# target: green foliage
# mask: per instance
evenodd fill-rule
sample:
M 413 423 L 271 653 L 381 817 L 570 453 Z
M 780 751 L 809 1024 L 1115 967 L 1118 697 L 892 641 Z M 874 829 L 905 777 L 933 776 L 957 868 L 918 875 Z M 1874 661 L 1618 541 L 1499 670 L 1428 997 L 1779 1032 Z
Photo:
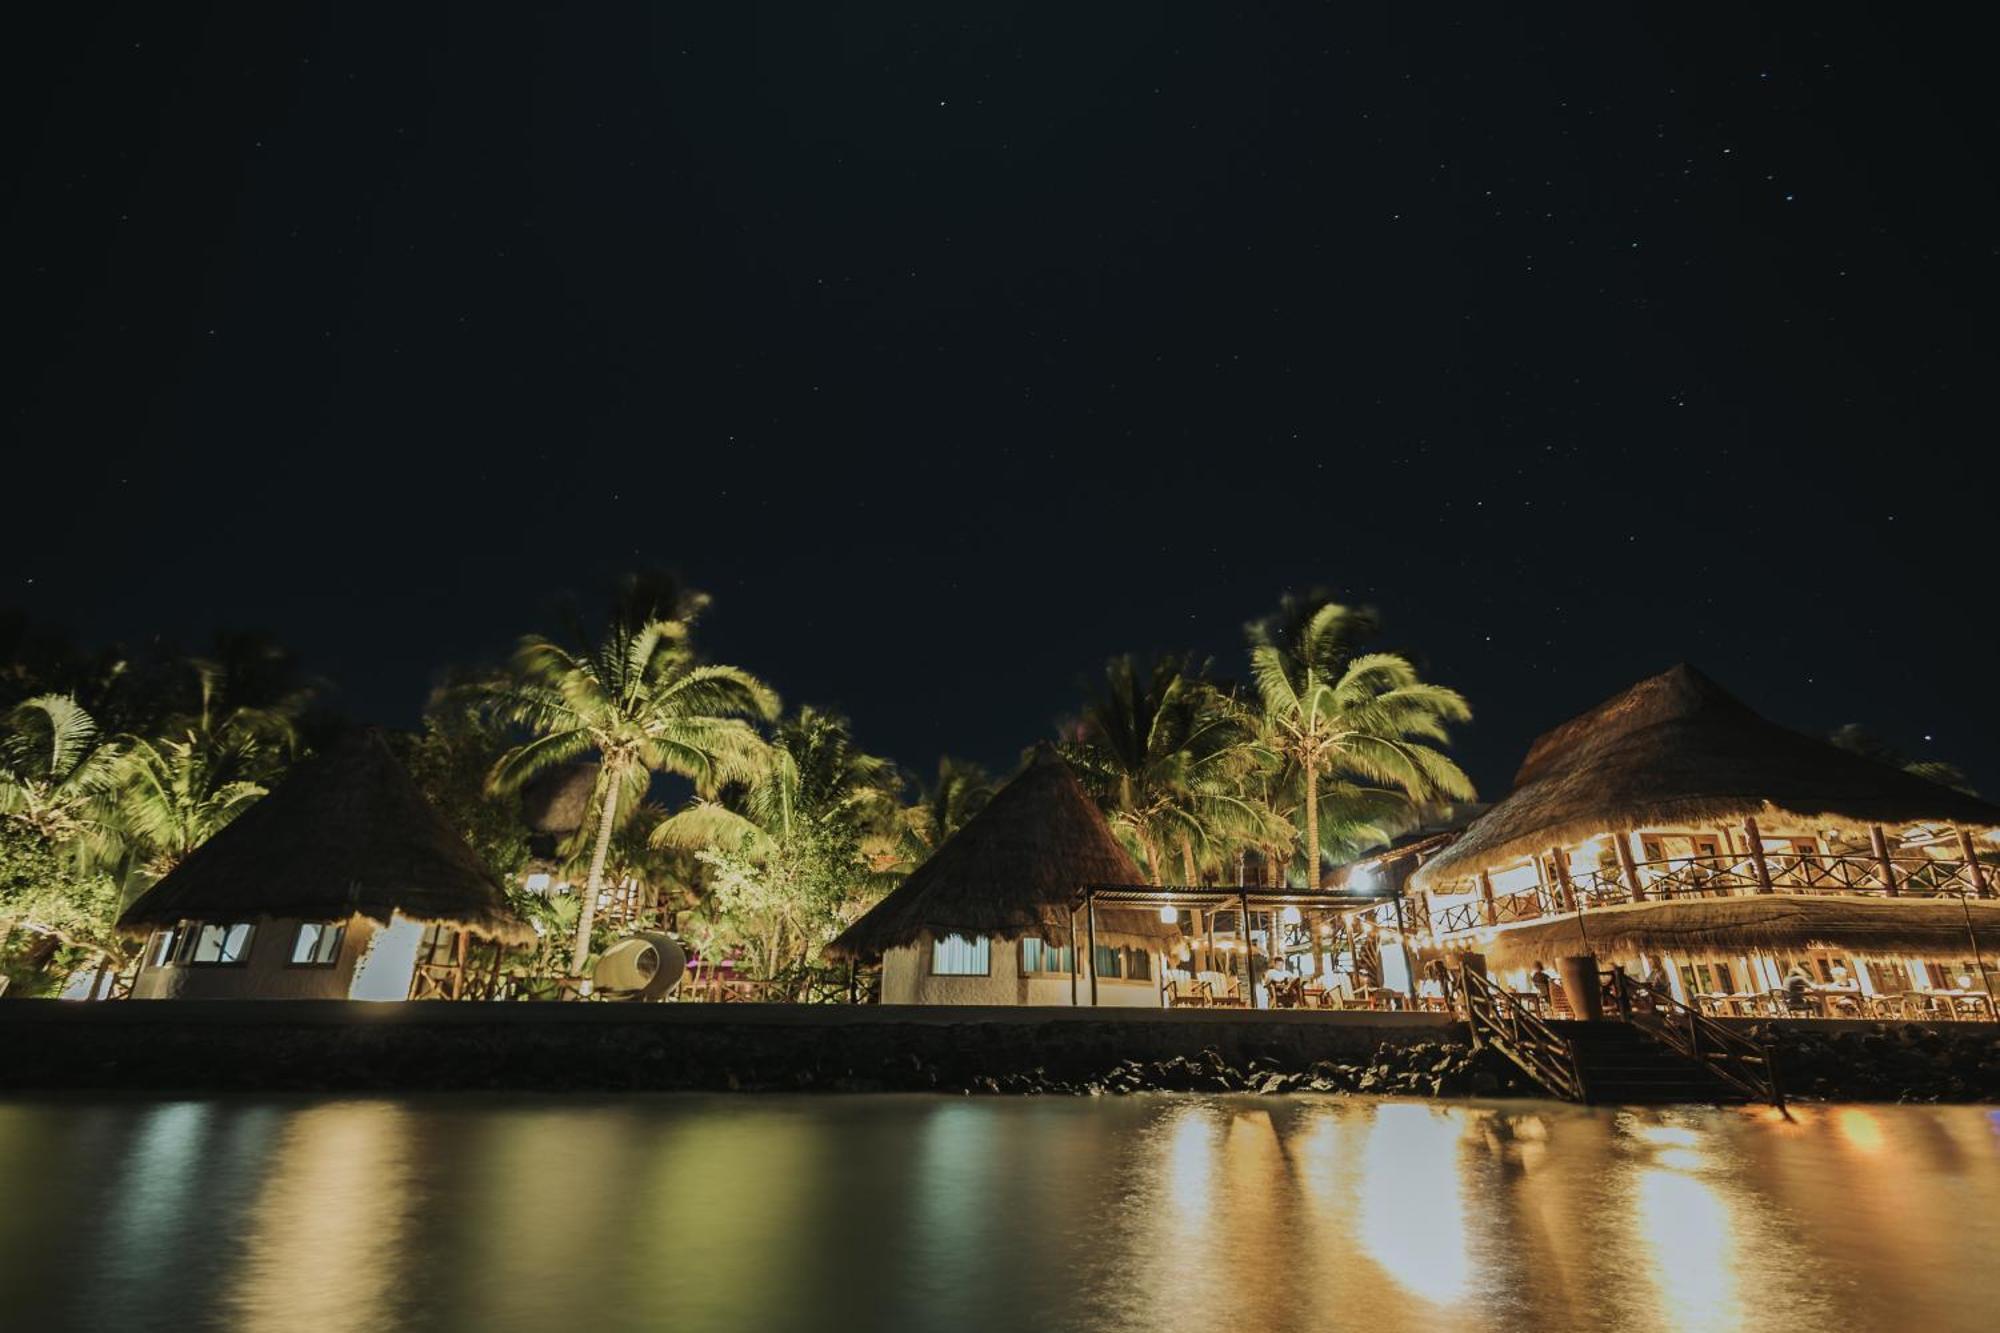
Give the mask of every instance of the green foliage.
M 130 957 L 135 946 L 116 931 L 116 918 L 130 900 L 117 879 L 104 871 L 82 869 L 67 849 L 20 820 L 0 819 L 0 922 L 12 927 L 0 949 L 15 957 L 34 949 L 37 938 L 55 940 L 65 952 L 42 962 L 45 969 L 65 961 L 104 953 L 121 963 Z M 64 972 L 52 981 L 59 988 Z
M 895 852 L 880 862 L 881 868 L 909 872 L 983 809 L 998 788 L 991 776 L 978 764 L 943 756 L 939 761 L 936 779 L 922 788 L 918 800 L 901 812 Z
M 136 862 L 154 879 L 166 873 L 264 794 L 294 759 L 299 745 L 295 722 L 305 696 L 288 696 L 270 706 L 234 702 L 232 684 L 221 665 L 196 659 L 186 667 L 196 683 L 192 710 L 169 718 L 155 735 L 122 737 L 114 765 L 113 817 Z
M 1317 882 L 1321 857 L 1356 836 L 1386 840 L 1396 824 L 1413 822 L 1422 804 L 1446 800 L 1470 800 L 1474 793 L 1469 778 L 1438 748 L 1449 742 L 1448 724 L 1470 720 L 1470 707 L 1458 692 L 1422 681 L 1413 663 L 1394 653 L 1363 651 L 1380 627 L 1372 611 L 1342 606 L 1323 593 L 1284 599 L 1277 614 L 1247 626 L 1252 677 L 1262 703 L 1265 743 L 1296 776 L 1308 883 Z
M 391 738 L 392 749 L 423 792 L 504 885 L 516 883 L 529 857 L 530 834 L 513 800 L 495 795 L 487 779 L 509 742 L 466 698 L 446 692 L 434 699 L 418 734 L 397 734 Z
M 1264 845 L 1289 838 L 1291 829 L 1255 796 L 1250 777 L 1271 758 L 1260 749 L 1254 717 L 1208 679 L 1207 666 L 1183 657 L 1164 656 L 1142 670 L 1128 654 L 1107 662 L 1102 682 L 1093 690 L 1072 740 L 1061 749 L 1156 885 L 1173 875 L 1186 882 L 1199 882 L 1203 869 L 1219 867 L 1236 845 Z
M 889 762 L 859 750 L 846 721 L 808 708 L 774 728 L 768 762 L 756 776 L 709 799 L 698 799 L 659 824 L 652 836 L 656 845 L 691 851 L 703 867 L 707 896 L 702 921 L 705 947 L 738 950 L 758 976 L 775 981 L 806 974 L 825 942 L 892 883 L 897 843 L 905 823 L 898 801 L 903 782 Z
M 775 692 L 738 667 L 702 663 L 691 644 L 691 622 L 706 598 L 643 580 L 628 585 L 604 632 L 594 638 L 577 631 L 573 646 L 536 634 L 521 639 L 504 674 L 467 693 L 498 722 L 524 730 L 530 738 L 502 753 L 488 778 L 496 793 L 513 793 L 536 774 L 589 755 L 599 762 L 598 787 L 592 796 L 596 833 L 573 955 L 573 972 L 582 973 L 590 955 L 596 905 L 617 822 L 638 808 L 655 773 L 671 773 L 693 779 L 698 792 L 711 795 L 727 783 L 754 778 L 765 762 L 766 749 L 749 719 L 772 718 L 779 708 Z

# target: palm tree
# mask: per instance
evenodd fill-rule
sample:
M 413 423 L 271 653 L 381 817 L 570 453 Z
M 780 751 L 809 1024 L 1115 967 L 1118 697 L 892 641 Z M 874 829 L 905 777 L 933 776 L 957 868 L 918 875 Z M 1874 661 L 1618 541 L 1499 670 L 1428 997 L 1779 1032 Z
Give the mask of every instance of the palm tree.
M 116 782 L 118 746 L 102 739 L 96 722 L 71 694 L 41 694 L 23 701 L 6 712 L 4 737 L 0 737 L 0 814 L 24 825 L 48 843 L 69 849 L 85 862 L 112 855 L 116 834 L 103 818 L 104 799 Z
M 936 780 L 921 790 L 917 801 L 902 812 L 902 837 L 897 859 L 902 868 L 912 869 L 951 837 L 987 804 L 997 788 L 989 773 L 980 765 L 946 756 L 939 759 Z
M 1183 657 L 1163 656 L 1142 671 L 1129 654 L 1108 661 L 1101 685 L 1093 689 L 1072 739 L 1059 747 L 1117 828 L 1132 844 L 1155 884 L 1163 883 L 1167 859 L 1178 854 L 1186 880 L 1198 883 L 1200 862 L 1213 859 L 1222 843 L 1271 835 L 1272 816 L 1247 791 L 1246 780 L 1259 761 L 1253 719 L 1207 679 L 1204 668 Z
M 859 895 L 887 886 L 886 872 L 877 864 L 897 835 L 903 779 L 890 761 L 862 752 L 844 720 L 808 707 L 774 729 L 769 761 L 755 777 L 711 798 L 698 800 L 660 822 L 651 833 L 654 846 L 694 852 L 729 886 L 726 893 L 768 978 L 809 958 Z
M 1296 769 L 1308 884 L 1317 884 L 1327 814 L 1348 819 L 1357 800 L 1377 803 L 1387 793 L 1412 807 L 1428 801 L 1473 798 L 1473 785 L 1459 767 L 1434 746 L 1448 743 L 1447 723 L 1470 720 L 1470 707 L 1457 691 L 1423 682 L 1414 666 L 1399 654 L 1361 651 L 1378 627 L 1372 612 L 1342 606 L 1321 593 L 1298 599 L 1286 597 L 1277 615 L 1247 626 L 1252 674 L 1262 702 L 1267 742 Z
M 136 859 L 134 867 L 155 878 L 165 874 L 263 795 L 299 747 L 293 718 L 309 697 L 304 692 L 275 707 L 230 706 L 230 682 L 222 666 L 198 659 L 191 664 L 197 683 L 194 712 L 165 722 L 156 736 L 123 736 L 114 766 L 116 823 Z
M 767 685 L 738 667 L 700 663 L 689 642 L 690 621 L 706 599 L 687 592 L 664 598 L 658 586 L 635 579 L 603 635 L 572 648 L 540 635 L 528 635 L 518 643 L 505 677 L 480 688 L 481 697 L 502 721 L 526 728 L 532 738 L 507 750 L 495 763 L 488 782 L 496 793 L 513 793 L 536 774 L 586 755 L 595 755 L 599 766 L 593 796 L 598 816 L 586 889 L 577 924 L 571 971 L 580 975 L 589 960 L 592 928 L 612 836 L 622 812 L 637 806 L 656 772 L 689 777 L 701 793 L 711 794 L 727 782 L 755 776 L 766 750 L 749 720 L 775 717 L 779 699 Z

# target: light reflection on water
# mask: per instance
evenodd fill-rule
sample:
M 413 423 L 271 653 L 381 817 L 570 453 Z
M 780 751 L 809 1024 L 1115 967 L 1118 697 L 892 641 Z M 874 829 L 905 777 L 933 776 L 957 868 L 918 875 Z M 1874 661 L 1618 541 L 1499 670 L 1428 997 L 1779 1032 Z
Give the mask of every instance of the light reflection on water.
M 465 1329 L 1371 1329 L 1990 1329 L 2000 1293 L 2000 1121 L 1984 1108 L 1804 1107 L 1792 1122 L 1750 1110 L 1591 1110 L 1543 1103 L 1455 1104 L 1303 1098 L 1149 1096 L 1120 1099 L 730 1098 L 95 1101 L 0 1101 L 0 1325 L 38 1328 Z

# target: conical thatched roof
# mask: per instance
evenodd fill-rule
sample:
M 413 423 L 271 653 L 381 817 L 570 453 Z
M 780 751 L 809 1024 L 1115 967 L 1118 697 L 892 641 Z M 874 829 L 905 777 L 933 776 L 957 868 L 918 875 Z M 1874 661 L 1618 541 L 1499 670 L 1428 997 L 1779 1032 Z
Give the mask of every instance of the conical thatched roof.
M 349 733 L 323 753 L 301 763 L 268 795 L 260 799 L 138 899 L 121 917 L 121 927 L 137 930 L 187 919 L 240 919 L 257 916 L 338 919 L 357 913 L 385 924 L 394 911 L 418 920 L 443 922 L 514 942 L 531 937 L 530 929 L 508 909 L 501 887 L 456 831 L 437 813 L 374 730 Z
M 1477 947 L 1495 968 L 1525 967 L 1588 950 L 1607 960 L 1658 951 L 1685 956 L 1737 951 L 1824 948 L 1867 954 L 1909 954 L 1951 958 L 1972 958 L 1972 933 L 1976 931 L 1984 957 L 2000 951 L 2000 903 L 1988 901 L 1776 894 L 1629 904 L 1583 912 L 1581 924 L 1574 913 L 1540 923 L 1503 928 Z
M 1113 835 L 1100 812 L 1054 749 L 1042 746 L 1028 767 L 1002 787 L 982 810 L 950 837 L 899 886 L 827 947 L 833 957 L 872 959 L 887 949 L 915 943 L 924 932 L 1005 937 L 1036 935 L 1061 943 L 1067 936 L 1070 907 L 1085 884 L 1144 884 L 1145 876 Z M 1177 928 L 1160 924 L 1155 912 L 1101 907 L 1097 912 L 1099 933 L 1162 939 Z
M 1412 878 L 1417 888 L 1429 888 L 1604 832 L 1622 832 L 1663 825 L 1698 826 L 1777 810 L 1817 822 L 1853 824 L 1947 821 L 1975 827 L 2000 826 L 2000 807 L 1766 721 L 1691 666 L 1683 664 L 1648 679 L 1538 738 L 1516 776 L 1512 793 L 1476 821 L 1457 842 L 1430 860 Z

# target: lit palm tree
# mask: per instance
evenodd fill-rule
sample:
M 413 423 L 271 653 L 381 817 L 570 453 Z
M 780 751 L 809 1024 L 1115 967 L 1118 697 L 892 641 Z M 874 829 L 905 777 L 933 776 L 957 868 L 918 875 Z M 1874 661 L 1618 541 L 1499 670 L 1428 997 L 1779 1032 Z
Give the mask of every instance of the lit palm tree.
M 70 850 L 82 861 L 98 861 L 111 855 L 116 841 L 115 828 L 104 820 L 104 802 L 117 780 L 118 745 L 102 739 L 96 721 L 71 695 L 43 694 L 22 701 L 6 713 L 4 735 L 0 737 L 0 814 L 21 823 L 49 844 Z
M 756 776 L 709 799 L 697 799 L 653 828 L 654 846 L 727 858 L 754 873 L 736 877 L 744 891 L 731 895 L 746 919 L 743 925 L 769 977 L 802 960 L 838 926 L 851 902 L 887 887 L 891 875 L 882 867 L 897 835 L 903 779 L 891 762 L 860 750 L 846 721 L 808 707 L 775 727 L 768 761 Z
M 1162 657 L 1142 672 L 1129 654 L 1107 662 L 1102 685 L 1093 690 L 1074 735 L 1059 748 L 1118 830 L 1134 848 L 1155 884 L 1163 883 L 1168 859 L 1178 855 L 1186 880 L 1197 883 L 1202 862 L 1215 863 L 1224 845 L 1272 834 L 1271 813 L 1254 799 L 1245 782 L 1259 761 L 1253 718 L 1207 680 L 1203 670 L 1184 657 Z
M 916 802 L 902 812 L 902 836 L 898 859 L 902 867 L 909 870 L 926 858 L 982 810 L 997 789 L 990 775 L 978 764 L 949 757 L 940 757 L 936 780 L 922 789 Z
M 689 622 L 704 600 L 690 593 L 663 600 L 642 584 L 635 584 L 602 636 L 573 649 L 538 634 L 520 640 L 504 678 L 480 688 L 479 694 L 500 720 L 526 728 L 532 738 L 501 755 L 488 780 L 495 793 L 515 793 L 532 776 L 584 756 L 595 755 L 599 766 L 592 798 L 597 810 L 595 841 L 572 954 L 572 973 L 581 974 L 589 960 L 592 928 L 613 834 L 622 812 L 636 808 L 656 772 L 689 777 L 701 793 L 712 795 L 727 782 L 753 777 L 765 759 L 765 746 L 748 720 L 775 717 L 779 699 L 767 685 L 738 667 L 700 663 L 689 642 Z
M 1248 627 L 1252 676 L 1263 704 L 1266 742 L 1295 769 L 1308 885 L 1316 884 L 1325 835 L 1353 816 L 1358 802 L 1366 813 L 1357 823 L 1370 824 L 1385 795 L 1404 801 L 1412 814 L 1423 802 L 1472 799 L 1471 780 L 1437 747 L 1450 741 L 1446 724 L 1470 720 L 1470 707 L 1457 691 L 1421 681 L 1415 667 L 1399 654 L 1361 651 L 1378 627 L 1373 615 L 1316 595 L 1303 599 L 1286 598 L 1277 615 Z
M 276 708 L 230 707 L 228 680 L 221 666 L 198 659 L 192 663 L 198 685 L 195 711 L 165 723 L 154 736 L 123 736 L 114 766 L 116 825 L 135 857 L 135 866 L 154 878 L 165 874 L 263 795 L 296 752 L 298 741 L 292 713 L 306 701 L 304 693 Z

